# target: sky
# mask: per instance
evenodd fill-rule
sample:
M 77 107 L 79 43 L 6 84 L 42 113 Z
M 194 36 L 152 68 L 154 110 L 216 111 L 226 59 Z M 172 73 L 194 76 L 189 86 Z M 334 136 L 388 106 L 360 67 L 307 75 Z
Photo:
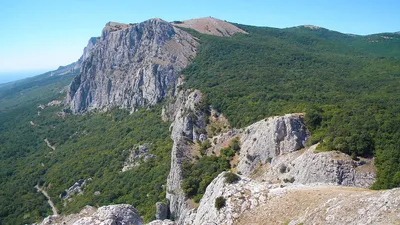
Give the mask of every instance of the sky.
M 209 16 L 233 22 L 251 25 L 283 28 L 307 24 L 315 25 L 345 33 L 361 34 L 362 35 L 375 33 L 400 31 L 400 0 L 394 0 L 284 0 L 277 0 L 273 1 L 265 0 L 207 0 L 189 1 L 173 0 L 169 1 L 143 0 L 139 1 L 129 0 L 115 0 L 111 1 L 99 0 L 70 0 L 66 1 L 50 0 L 0 0 L 0 82 L 6 76 L 11 77 L 23 74 L 30 76 L 43 72 L 56 69 L 61 65 L 66 65 L 75 61 L 79 58 L 90 37 L 100 36 L 102 29 L 107 22 L 112 21 L 127 23 L 135 23 L 157 17 L 167 21 L 182 20 Z

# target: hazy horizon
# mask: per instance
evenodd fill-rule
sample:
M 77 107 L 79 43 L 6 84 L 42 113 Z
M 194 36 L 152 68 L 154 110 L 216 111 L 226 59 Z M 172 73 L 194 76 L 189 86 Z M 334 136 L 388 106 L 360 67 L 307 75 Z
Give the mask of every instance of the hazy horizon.
M 24 71 L 17 71 L 1 72 L 0 70 L 0 84 L 3 84 L 19 80 L 26 78 L 33 77 L 53 70 L 55 69 L 44 69 L 40 70 Z

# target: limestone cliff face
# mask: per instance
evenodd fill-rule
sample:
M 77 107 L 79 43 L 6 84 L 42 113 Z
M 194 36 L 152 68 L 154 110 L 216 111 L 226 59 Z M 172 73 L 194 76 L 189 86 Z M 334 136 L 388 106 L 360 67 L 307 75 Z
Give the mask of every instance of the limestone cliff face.
M 284 180 L 296 183 L 305 184 L 311 184 L 315 183 L 324 184 L 338 185 L 368 188 L 375 182 L 376 174 L 372 159 L 361 159 L 356 161 L 344 153 L 332 151 L 328 152 L 317 152 L 316 149 L 317 144 L 307 149 L 301 151 L 279 156 L 273 159 L 266 172 L 258 178 L 270 182 L 276 182 L 277 179 L 284 182 Z
M 113 107 L 128 108 L 134 110 L 138 107 L 155 104 L 161 101 L 166 95 L 168 88 L 174 87 L 179 71 L 187 66 L 190 59 L 195 56 L 197 43 L 193 37 L 185 32 L 160 19 L 153 19 L 137 24 L 130 24 L 108 23 L 103 30 L 101 37 L 90 49 L 90 54 L 84 54 L 81 72 L 71 83 L 66 100 L 73 113 L 81 113 L 95 109 L 108 109 Z
M 258 165 L 267 163 L 268 160 L 280 155 L 296 151 L 303 147 L 306 140 L 309 135 L 306 128 L 301 115 L 297 114 L 289 114 L 281 117 L 273 117 L 255 123 L 244 129 L 241 139 L 240 161 L 238 165 L 238 171 L 247 176 L 251 174 Z
M 174 121 L 171 125 L 171 137 L 174 141 L 171 156 L 171 166 L 169 175 L 167 181 L 167 198 L 169 202 L 171 217 L 178 221 L 182 220 L 180 215 L 184 215 L 191 208 L 188 203 L 185 194 L 181 188 L 181 184 L 183 179 L 182 172 L 182 163 L 193 160 L 193 145 L 190 143 L 199 140 L 200 142 L 205 134 L 200 133 L 204 129 L 206 125 L 204 122 L 204 114 L 196 106 L 202 102 L 202 93 L 199 91 L 194 91 L 186 90 L 178 93 L 176 99 L 168 107 L 167 111 L 171 111 L 176 112 L 169 116 L 174 116 Z M 176 110 L 171 110 L 172 108 Z
M 86 47 L 84 48 L 82 56 L 79 59 L 75 64 L 74 67 L 74 69 L 76 69 L 80 70 L 82 66 L 84 61 L 91 55 L 96 43 L 100 38 L 96 37 L 91 37 L 93 38 L 90 38 Z

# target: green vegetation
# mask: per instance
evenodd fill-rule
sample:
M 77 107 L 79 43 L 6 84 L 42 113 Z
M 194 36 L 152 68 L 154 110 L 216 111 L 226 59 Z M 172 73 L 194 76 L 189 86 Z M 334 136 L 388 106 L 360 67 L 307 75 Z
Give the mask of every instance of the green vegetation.
M 230 172 L 227 172 L 227 174 L 226 172 L 224 176 L 225 180 L 224 179 L 225 183 L 231 184 L 241 179 L 240 178 L 240 177 L 234 173 Z
M 323 29 L 313 30 L 303 27 L 285 29 L 263 28 L 238 25 L 250 34 L 238 34 L 230 38 L 203 35 L 190 30 L 201 42 L 196 59 L 181 73 L 185 75 L 185 87 L 199 89 L 204 93 L 211 106 L 226 116 L 233 127 L 243 127 L 266 117 L 296 112 L 306 112 L 306 121 L 309 125 L 312 136 L 309 144 L 320 142 L 320 150 L 339 150 L 353 156 L 375 157 L 378 176 L 373 188 L 381 189 L 400 186 L 400 104 L 400 35 L 394 34 L 387 34 L 367 36 L 351 36 Z M 224 149 L 223 154 L 230 157 L 234 152 Z M 388 35 L 393 39 L 382 38 Z
M 69 115 L 65 118 L 57 116 L 57 112 L 63 111 L 60 107 L 48 107 L 43 110 L 38 108 L 38 104 L 45 104 L 54 99 L 62 98 L 64 94 L 59 93 L 64 83 L 59 80 L 54 80 L 46 84 L 39 83 L 31 87 L 29 83 L 23 84 L 28 88 L 16 92 L 5 94 L 9 89 L 1 89 L 0 93 L 3 97 L 0 101 L 10 103 L 0 114 L 0 197 L 0 224 L 23 224 L 36 222 L 51 214 L 51 210 L 45 197 L 36 191 L 34 187 L 37 183 L 46 188 L 57 208 L 62 213 L 78 212 L 85 205 L 99 206 L 116 203 L 126 203 L 134 205 L 146 221 L 153 219 L 155 211 L 155 202 L 165 200 L 165 185 L 170 165 L 170 152 L 172 145 L 168 129 L 169 124 L 161 121 L 160 116 L 161 110 L 159 106 L 148 110 L 140 110 L 136 113 L 131 115 L 127 111 L 114 109 L 106 113 L 94 113 L 76 116 Z M 122 166 L 131 149 L 139 144 L 151 143 L 149 151 L 158 157 L 141 163 L 138 167 L 126 172 L 121 173 Z M 66 204 L 59 198 L 60 194 L 80 179 L 93 178 L 85 188 L 83 195 L 74 196 L 72 201 Z M 46 137 L 57 149 L 53 152 L 44 142 Z M 31 93 L 24 98 L 18 98 L 20 92 Z M 39 97 L 39 90 L 45 94 Z M 33 121 L 35 125 L 31 125 L 29 121 Z M 14 103 L 8 99 L 15 99 Z M 101 192 L 97 196 L 94 192 Z
M 220 196 L 221 197 L 217 197 L 215 200 L 215 207 L 218 211 L 219 210 L 224 207 L 226 206 L 226 199 L 224 197 Z
M 205 191 L 207 187 L 216 176 L 222 172 L 230 168 L 229 161 L 224 157 L 208 156 L 204 156 L 194 163 L 186 162 L 183 165 L 183 175 L 184 179 L 181 186 L 187 197 L 192 198 L 198 202 L 201 198 Z

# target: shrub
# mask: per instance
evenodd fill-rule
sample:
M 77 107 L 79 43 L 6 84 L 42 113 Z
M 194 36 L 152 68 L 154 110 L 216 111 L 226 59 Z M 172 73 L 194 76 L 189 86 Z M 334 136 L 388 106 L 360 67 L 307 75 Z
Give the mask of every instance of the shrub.
M 219 210 L 224 207 L 226 206 L 226 199 L 224 197 L 220 196 L 219 198 L 218 196 L 215 200 L 215 206 L 217 210 Z
M 231 184 L 241 179 L 240 178 L 237 174 L 231 172 L 227 172 L 227 174 L 226 172 L 224 176 L 225 178 L 225 183 L 227 183 Z
M 286 165 L 282 164 L 280 167 L 279 171 L 281 172 L 279 173 L 285 173 L 287 168 Z
M 229 158 L 233 157 L 235 155 L 235 151 L 233 149 L 229 148 L 223 148 L 225 149 L 221 149 L 221 155 L 226 157 Z

